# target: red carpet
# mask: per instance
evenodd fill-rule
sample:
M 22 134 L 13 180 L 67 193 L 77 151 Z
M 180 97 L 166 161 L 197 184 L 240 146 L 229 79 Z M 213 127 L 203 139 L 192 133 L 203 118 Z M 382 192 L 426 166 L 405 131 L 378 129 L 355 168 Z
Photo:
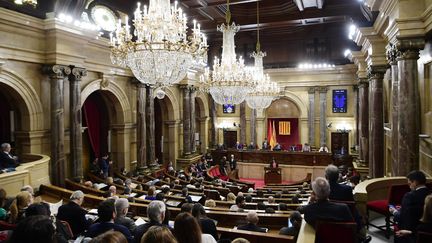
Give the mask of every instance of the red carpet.
M 260 188 L 264 187 L 265 184 L 263 179 L 244 178 L 240 178 L 240 181 L 250 182 L 255 183 L 255 188 Z M 289 183 L 291 183 L 291 181 L 282 181 L 282 184 Z

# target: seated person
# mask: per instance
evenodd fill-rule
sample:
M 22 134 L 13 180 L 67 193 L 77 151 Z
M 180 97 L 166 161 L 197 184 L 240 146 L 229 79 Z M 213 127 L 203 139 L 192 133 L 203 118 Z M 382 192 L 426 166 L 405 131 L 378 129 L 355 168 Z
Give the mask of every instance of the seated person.
M 255 142 L 250 142 L 250 143 L 248 147 L 249 150 L 253 150 L 257 149 L 257 146 L 253 143 Z
M 153 186 L 152 186 L 148 189 L 147 193 L 147 197 L 146 195 L 145 200 L 155 200 L 156 198 L 156 192 L 155 194 L 156 188 Z
M 12 156 L 10 153 L 11 149 L 11 145 L 8 143 L 4 143 L 1 145 L 0 160 L 0 170 L 5 171 L 3 172 L 13 171 L 16 169 L 13 169 L 19 165 L 17 156 Z
M 129 229 L 129 230 L 132 234 L 135 230 L 136 226 L 135 221 L 130 218 L 126 216 L 128 212 L 129 207 L 129 203 L 127 199 L 125 198 L 120 198 L 115 201 L 116 216 L 114 222 L 117 224 L 122 225 Z
M 407 237 L 416 233 L 417 232 L 424 232 L 432 234 L 432 195 L 428 195 L 425 199 L 424 209 L 423 210 L 423 214 L 417 227 L 415 231 L 407 230 L 403 229 L 396 232 L 396 237 L 400 238 Z
M 294 151 L 293 152 L 297 151 L 297 146 L 294 144 L 290 146 L 290 151 Z
M 327 144 L 322 144 L 322 145 L 319 150 L 319 152 L 322 152 L 329 153 L 329 150 L 327 146 L 325 145 Z
M 115 208 L 114 203 L 115 205 L 115 200 L 111 199 L 107 199 L 99 204 L 98 211 L 99 223 L 96 223 L 90 226 L 88 230 L 85 234 L 86 237 L 90 237 L 92 238 L 111 230 L 118 231 L 122 233 L 125 236 L 129 243 L 133 242 L 132 236 L 129 230 L 125 226 L 113 223 L 116 216 Z
M 141 239 L 143 235 L 147 232 L 150 227 L 154 226 L 169 227 L 165 225 L 164 226 L 163 222 L 165 218 L 166 207 L 164 203 L 161 201 L 153 201 L 148 205 L 147 210 L 147 215 L 150 221 L 137 227 L 134 234 L 134 238 L 137 239 Z
M 284 235 L 294 236 L 296 241 L 298 234 L 299 233 L 302 221 L 302 218 L 300 212 L 297 211 L 293 211 L 290 216 L 289 220 L 288 227 L 285 227 L 281 228 L 279 234 Z
M 281 145 L 278 143 L 277 142 L 273 149 L 273 151 L 281 151 L 282 149 Z
M 262 149 L 265 150 L 270 150 L 271 148 L 271 147 L 266 137 L 262 144 Z
M 316 223 L 318 220 L 338 222 L 354 222 L 354 220 L 349 207 L 345 204 L 334 203 L 329 201 L 328 198 L 330 194 L 330 186 L 326 179 L 322 177 L 318 177 L 312 183 L 312 187 L 311 200 L 310 198 L 311 203 L 303 208 L 304 216 L 305 221 L 313 227 L 315 227 Z
M 311 152 L 311 146 L 307 143 L 305 143 L 302 149 L 303 152 Z
M 268 230 L 264 228 L 258 227 L 257 224 L 259 220 L 259 218 L 256 212 L 254 211 L 249 211 L 246 217 L 246 222 L 247 220 L 248 224 L 237 227 L 237 229 L 242 230 L 253 231 L 257 232 L 261 232 L 266 233 Z
M 91 224 L 91 221 L 86 219 L 85 215 L 87 214 L 87 211 L 81 207 L 84 200 L 84 193 L 80 190 L 73 192 L 68 203 L 63 205 L 59 207 L 57 217 L 58 220 L 62 220 L 68 222 L 73 234 L 75 237 L 86 231 Z
M 234 147 L 234 148 L 238 150 L 242 150 L 243 148 L 242 144 L 239 143 L 239 141 L 237 141 Z
M 236 204 L 231 206 L 230 209 L 230 211 L 235 211 L 240 212 L 244 211 L 245 202 L 245 198 L 242 196 L 238 196 L 237 198 L 236 196 L 235 202 L 236 200 Z

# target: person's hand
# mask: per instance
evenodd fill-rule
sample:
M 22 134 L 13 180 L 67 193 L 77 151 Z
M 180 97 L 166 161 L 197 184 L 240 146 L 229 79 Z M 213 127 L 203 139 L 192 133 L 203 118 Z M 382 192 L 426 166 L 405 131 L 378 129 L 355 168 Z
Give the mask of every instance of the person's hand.
M 408 230 L 400 230 L 395 233 L 397 237 L 401 237 L 410 235 L 411 233 L 412 235 L 412 231 Z

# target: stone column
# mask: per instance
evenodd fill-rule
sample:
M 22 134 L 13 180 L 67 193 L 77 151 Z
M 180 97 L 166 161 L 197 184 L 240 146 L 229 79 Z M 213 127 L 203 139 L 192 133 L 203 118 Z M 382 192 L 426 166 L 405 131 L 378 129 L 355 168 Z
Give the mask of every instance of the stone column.
M 137 139 L 137 164 L 138 168 L 143 166 L 148 165 L 147 154 L 147 144 L 146 139 L 147 135 L 146 126 L 146 85 L 142 83 L 137 83 Z
M 257 143 L 256 124 L 256 120 L 257 114 L 256 116 L 257 110 L 255 109 L 251 109 L 250 122 L 250 132 L 251 140 L 255 145 L 259 144 Z M 260 144 L 259 146 L 261 146 Z
M 240 105 L 240 143 L 243 144 L 249 144 L 248 140 L 247 142 L 246 139 L 246 103 L 244 100 Z M 232 146 L 231 144 L 230 146 Z
M 396 175 L 405 176 L 412 170 L 418 170 L 419 166 L 419 145 L 420 123 L 420 99 L 418 87 L 418 82 L 417 61 L 419 57 L 419 50 L 424 48 L 425 43 L 424 39 L 398 39 L 397 48 L 401 53 L 397 59 L 398 63 L 399 92 L 398 101 L 399 107 L 398 119 L 399 123 L 398 128 L 398 156 L 399 170 Z
M 51 111 L 51 151 L 50 176 L 52 184 L 60 186 L 64 186 L 65 174 L 65 166 L 64 143 L 64 79 L 71 73 L 71 69 L 67 66 L 61 65 L 52 65 L 48 66 L 43 66 L 43 72 L 49 75 L 51 83 L 50 93 L 51 97 L 51 103 L 50 107 Z
M 387 59 L 391 67 L 391 82 L 392 84 L 391 89 L 392 93 L 391 94 L 391 142 L 392 140 L 391 149 L 392 175 L 394 176 L 398 175 L 399 170 L 398 155 L 398 135 L 399 131 L 398 127 L 398 123 L 399 101 L 398 103 L 399 95 L 399 87 L 398 70 L 397 61 L 396 59 L 398 55 L 398 51 L 396 48 L 396 46 L 390 43 L 387 49 Z
M 308 92 L 309 96 L 309 107 L 308 122 L 309 138 L 308 138 L 310 146 L 316 146 L 315 141 L 315 89 L 316 91 L 315 87 L 311 87 L 313 88 L 309 88 Z
M 354 145 L 359 145 L 359 89 L 358 85 L 353 85 L 354 96 L 355 106 L 355 110 L 354 114 L 355 120 L 354 139 L 355 139 Z
M 359 98 L 359 143 L 360 147 L 359 156 L 359 161 L 363 164 L 367 165 L 369 161 L 369 157 L 368 153 L 369 149 L 368 145 L 369 143 L 369 84 L 367 78 L 358 78 Z
M 83 178 L 82 155 L 82 124 L 81 101 L 81 91 L 80 84 L 82 77 L 87 75 L 87 69 L 70 66 L 71 71 L 71 75 L 69 75 L 70 95 L 69 93 L 70 99 L 70 151 L 71 157 L 70 157 L 72 168 L 72 174 L 74 178 Z
M 383 93 L 383 78 L 385 73 L 387 69 L 387 65 L 377 65 L 368 67 L 369 87 L 369 175 L 373 178 L 381 177 L 384 176 L 384 116 Z
M 212 95 L 209 95 L 210 109 L 210 116 L 212 125 L 211 132 L 211 147 L 215 148 L 217 145 L 217 115 L 216 104 L 211 96 Z
M 190 91 L 189 87 L 185 86 L 182 86 L 183 92 L 183 154 L 186 155 L 190 155 L 191 153 L 191 142 L 190 138 L 191 130 L 191 115 L 190 117 L 191 110 L 190 103 L 191 105 L 190 98 Z
M 327 100 L 327 94 L 328 88 L 326 87 L 321 87 L 320 86 L 319 91 L 320 97 L 319 95 L 320 101 L 320 142 L 319 146 L 320 146 L 327 143 L 327 125 L 326 120 Z
M 154 162 L 155 160 L 155 128 L 154 107 L 154 92 L 155 88 L 151 86 L 147 86 L 147 100 L 146 105 L 147 121 L 146 126 L 147 124 L 147 142 L 148 162 L 146 163 L 150 164 Z
M 195 153 L 196 151 L 196 143 L 195 139 L 196 127 L 195 100 L 196 94 L 196 88 L 194 87 L 190 87 L 190 138 L 189 136 L 191 148 L 191 153 Z

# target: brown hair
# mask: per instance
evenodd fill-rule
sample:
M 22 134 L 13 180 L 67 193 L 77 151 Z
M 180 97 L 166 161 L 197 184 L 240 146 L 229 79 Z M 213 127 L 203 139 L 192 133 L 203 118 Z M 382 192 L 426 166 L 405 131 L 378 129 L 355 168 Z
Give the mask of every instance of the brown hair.
M 420 220 L 421 222 L 426 223 L 432 223 L 432 195 L 428 195 L 425 199 L 424 206 L 423 214 Z
M 153 186 L 151 186 L 148 190 L 148 196 L 154 196 L 156 188 Z
M 163 226 L 151 226 L 147 231 L 142 237 L 140 242 L 143 243 L 177 243 L 176 239 L 168 228 Z
M 197 243 L 201 243 L 202 239 L 202 233 L 199 225 L 197 221 L 193 216 L 188 213 L 182 213 L 178 214 L 175 220 L 174 227 L 174 233 L 179 243 L 188 243 L 192 242 Z
M 121 232 L 115 231 L 110 230 L 92 239 L 89 243 L 128 243 L 127 239 L 126 238 Z
M 29 206 L 32 202 L 33 196 L 27 191 L 23 191 L 19 193 L 13 201 L 10 207 L 10 215 L 9 222 L 12 223 L 16 223 L 17 219 L 18 221 L 20 211 L 22 211 Z
M 0 208 L 2 208 L 3 207 L 5 203 L 7 198 L 7 194 L 5 190 L 2 188 L 0 188 Z

